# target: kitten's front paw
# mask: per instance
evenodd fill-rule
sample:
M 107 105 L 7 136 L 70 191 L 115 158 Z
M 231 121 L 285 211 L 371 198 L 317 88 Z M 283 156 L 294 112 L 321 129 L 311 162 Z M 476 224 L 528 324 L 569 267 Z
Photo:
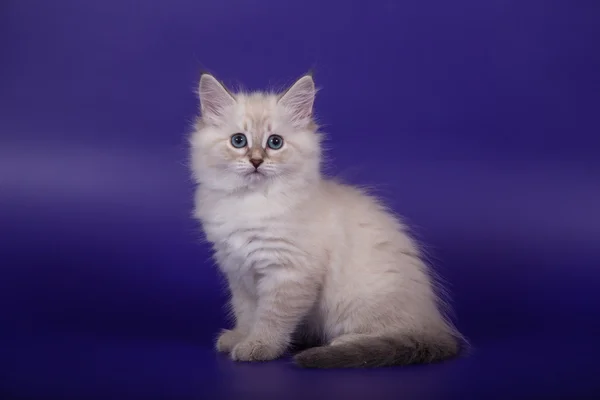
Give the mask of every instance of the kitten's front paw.
M 260 340 L 247 340 L 241 342 L 232 349 L 231 354 L 231 358 L 235 361 L 267 361 L 279 358 L 286 349 L 279 346 L 266 343 Z
M 218 352 L 229 353 L 234 349 L 234 347 L 244 339 L 244 335 L 238 331 L 234 330 L 230 330 L 224 329 L 221 333 L 216 343 L 216 348 Z

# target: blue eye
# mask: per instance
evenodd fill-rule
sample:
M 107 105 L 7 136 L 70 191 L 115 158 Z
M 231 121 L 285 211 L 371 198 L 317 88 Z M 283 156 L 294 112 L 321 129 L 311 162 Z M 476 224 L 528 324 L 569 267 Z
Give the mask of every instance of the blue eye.
M 276 150 L 280 149 L 283 145 L 283 139 L 281 136 L 277 135 L 272 135 L 268 138 L 267 143 L 268 147 L 274 150 Z
M 238 133 L 231 136 L 231 144 L 236 148 L 242 148 L 246 146 L 247 144 L 247 139 L 245 135 L 240 133 Z

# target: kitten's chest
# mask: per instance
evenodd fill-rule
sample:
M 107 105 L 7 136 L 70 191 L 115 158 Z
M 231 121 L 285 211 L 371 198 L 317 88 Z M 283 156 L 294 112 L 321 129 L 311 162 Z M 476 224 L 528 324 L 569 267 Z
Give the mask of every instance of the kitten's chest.
M 251 277 L 271 266 L 285 262 L 292 241 L 290 229 L 283 224 L 255 221 L 247 221 L 235 225 L 225 224 L 215 228 L 213 235 L 214 239 L 213 244 L 216 259 L 221 270 L 229 276 L 243 277 L 241 276 Z
M 284 243 L 290 243 L 295 235 L 296 224 L 284 208 L 271 201 L 258 198 L 253 201 L 223 202 L 214 204 L 201 220 L 206 237 L 213 245 L 219 266 L 227 273 L 242 273 L 255 271 L 258 265 L 258 261 L 267 262 Z M 274 250 L 269 252 L 264 249 Z

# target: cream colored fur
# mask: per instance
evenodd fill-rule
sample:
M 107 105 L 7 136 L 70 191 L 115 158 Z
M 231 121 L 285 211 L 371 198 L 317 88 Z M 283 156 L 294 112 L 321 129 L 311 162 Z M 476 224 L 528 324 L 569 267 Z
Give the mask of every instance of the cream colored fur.
M 201 79 L 199 91 L 202 113 L 191 138 L 192 168 L 198 186 L 195 198 L 195 216 L 201 223 L 207 239 L 213 245 L 215 258 L 229 284 L 235 328 L 222 331 L 216 345 L 219 351 L 230 353 L 232 359 L 241 361 L 270 360 L 282 356 L 294 339 L 309 338 L 334 346 L 380 338 L 423 338 L 442 341 L 452 347 L 459 335 L 442 314 L 431 276 L 416 244 L 407 233 L 404 225 L 375 198 L 354 187 L 325 178 L 321 173 L 321 137 L 312 116 L 315 87 L 311 76 L 303 76 L 283 95 L 268 93 L 229 93 L 213 76 L 204 74 Z M 249 145 L 242 149 L 234 148 L 230 138 L 234 133 L 245 133 Z M 265 142 L 272 133 L 283 137 L 284 145 L 280 150 L 269 149 Z M 257 173 L 249 158 L 264 160 Z

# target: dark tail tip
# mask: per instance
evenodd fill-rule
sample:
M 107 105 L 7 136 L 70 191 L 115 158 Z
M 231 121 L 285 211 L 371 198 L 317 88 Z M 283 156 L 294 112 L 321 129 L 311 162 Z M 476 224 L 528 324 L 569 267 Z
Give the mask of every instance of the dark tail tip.
M 323 369 L 342 368 L 371 368 L 414 364 L 433 363 L 452 358 L 458 355 L 460 346 L 457 339 L 449 335 L 438 339 L 392 338 L 364 338 L 359 340 L 338 345 L 317 347 L 306 350 L 296 355 L 293 360 L 300 366 L 306 368 L 319 368 Z

